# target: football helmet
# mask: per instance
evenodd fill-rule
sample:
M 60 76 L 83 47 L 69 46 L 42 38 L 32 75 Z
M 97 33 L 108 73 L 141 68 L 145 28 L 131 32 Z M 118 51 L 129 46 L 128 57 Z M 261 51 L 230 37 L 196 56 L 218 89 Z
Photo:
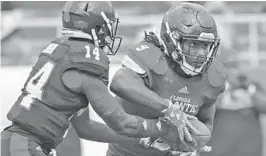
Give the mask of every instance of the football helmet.
M 220 42 L 218 35 L 215 21 L 211 15 L 200 5 L 192 3 L 180 3 L 167 11 L 164 16 L 161 26 L 160 37 L 162 41 L 165 48 L 165 52 L 170 58 L 175 63 L 179 64 L 181 69 L 183 70 L 185 74 L 192 76 L 202 73 L 206 72 L 208 68 L 213 60 L 217 52 Z M 192 52 L 194 42 L 204 45 L 208 45 L 204 54 L 200 54 L 198 50 L 193 50 L 197 52 Z M 188 41 L 193 45 L 185 49 L 183 44 Z
M 62 12 L 62 20 L 63 26 L 62 35 L 64 36 L 80 38 L 85 38 L 93 41 L 95 45 L 105 50 L 107 54 L 112 55 L 116 54 L 121 44 L 122 38 L 116 36 L 119 20 L 119 19 L 111 3 L 112 2 L 100 1 L 67 1 L 64 6 Z

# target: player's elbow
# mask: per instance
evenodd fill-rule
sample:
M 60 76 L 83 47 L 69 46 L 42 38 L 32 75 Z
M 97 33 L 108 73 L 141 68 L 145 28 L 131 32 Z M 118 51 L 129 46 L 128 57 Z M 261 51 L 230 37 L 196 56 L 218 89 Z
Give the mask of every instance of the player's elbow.
M 85 136 L 86 136 L 84 132 L 84 130 L 79 129 L 75 128 L 75 130 L 79 138 L 83 139 L 87 139 L 86 138 Z
M 72 122 L 72 124 L 71 124 L 74 129 L 75 129 L 76 133 L 80 139 L 81 138 L 84 139 L 85 137 L 85 131 L 84 133 L 85 129 L 81 128 L 83 127 L 77 124 Z
M 80 122 L 73 122 L 72 120 L 71 125 L 71 126 L 75 129 L 76 133 L 80 138 L 84 139 L 85 138 L 86 128 L 85 130 L 83 126 L 78 123 Z

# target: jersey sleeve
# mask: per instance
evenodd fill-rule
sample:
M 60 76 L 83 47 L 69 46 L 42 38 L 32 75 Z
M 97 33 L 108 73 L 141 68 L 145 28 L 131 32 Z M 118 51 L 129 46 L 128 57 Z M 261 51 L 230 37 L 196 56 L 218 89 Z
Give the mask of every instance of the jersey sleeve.
M 148 86 L 152 86 L 152 76 L 151 72 L 153 72 L 157 74 L 161 74 L 164 73 L 164 68 L 160 68 L 164 65 L 160 61 L 160 57 L 162 56 L 162 52 L 156 47 L 152 44 L 144 41 L 129 47 L 128 52 L 125 56 L 122 62 L 122 65 L 132 70 L 137 73 L 141 76 L 147 78 L 149 82 Z
M 140 43 L 133 45 L 128 48 L 128 51 L 124 58 L 122 62 L 122 65 L 134 71 L 139 74 L 144 75 L 142 74 L 146 74 L 149 72 L 149 68 L 147 62 L 146 63 L 147 54 L 148 56 L 150 52 L 149 49 L 148 51 L 149 47 L 145 42 L 140 42 Z M 143 48 L 140 48 L 141 47 Z
M 102 81 L 108 84 L 109 70 L 109 64 L 110 62 L 104 51 L 98 47 L 95 46 L 95 45 L 84 42 L 70 41 L 64 44 L 66 44 L 68 48 L 68 50 L 63 60 L 64 64 L 62 68 L 61 73 L 69 69 L 75 69 L 89 74 L 95 76 L 99 77 Z
M 145 75 L 147 72 L 146 73 L 147 69 L 145 70 L 144 71 L 145 67 L 144 68 L 140 61 L 134 61 L 134 59 L 128 55 L 125 55 L 123 60 L 122 61 L 122 65 L 128 68 L 141 75 Z M 140 64 L 142 65 L 139 65 Z

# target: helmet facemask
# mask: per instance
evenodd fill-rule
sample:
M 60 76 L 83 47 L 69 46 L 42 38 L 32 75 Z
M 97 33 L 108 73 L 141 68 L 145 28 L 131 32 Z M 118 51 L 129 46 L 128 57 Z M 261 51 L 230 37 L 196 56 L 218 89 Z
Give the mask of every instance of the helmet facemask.
M 64 6 L 62 12 L 62 22 L 63 24 L 62 35 L 67 37 L 87 39 L 93 42 L 97 46 L 101 48 L 105 51 L 107 55 L 114 55 L 118 50 L 120 46 L 122 39 L 121 37 L 116 37 L 117 30 L 119 21 L 118 17 L 110 1 L 106 1 L 108 2 L 102 1 L 103 2 L 97 1 L 67 1 Z
M 101 48 L 105 51 L 107 55 L 115 55 L 120 47 L 122 39 L 121 37 L 117 37 L 116 35 L 118 27 L 119 20 L 118 18 L 112 19 L 111 20 L 107 18 L 104 12 L 101 12 L 101 14 L 105 22 L 106 23 L 101 26 L 97 26 L 96 29 L 98 30 L 93 29 L 91 30 L 93 38 L 95 45 L 100 47 Z
M 168 54 L 173 61 L 179 64 L 181 69 L 188 75 L 193 76 L 200 74 L 205 73 L 216 55 L 219 45 L 220 41 L 219 39 L 215 39 L 214 34 L 210 33 L 206 33 L 202 32 L 199 36 L 197 35 L 187 35 L 177 30 L 175 30 L 171 32 L 167 21 L 166 24 L 166 35 L 168 36 L 168 40 L 170 40 L 171 46 L 171 50 L 169 50 Z M 185 51 L 184 46 L 184 42 L 186 42 L 187 41 L 192 43 L 194 42 L 199 44 L 208 45 L 207 50 L 208 48 L 208 50 L 205 55 L 200 55 L 191 53 L 196 50 L 191 50 L 190 44 L 189 46 Z

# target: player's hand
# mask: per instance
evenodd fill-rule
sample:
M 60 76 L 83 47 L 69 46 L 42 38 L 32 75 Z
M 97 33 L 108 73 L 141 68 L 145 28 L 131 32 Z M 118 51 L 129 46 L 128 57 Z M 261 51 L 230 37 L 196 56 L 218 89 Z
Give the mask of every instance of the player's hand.
M 188 152 L 176 151 L 170 151 L 171 155 L 176 156 L 197 156 L 197 151 Z
M 196 156 L 197 154 L 197 152 L 211 152 L 212 148 L 212 147 L 204 145 L 204 146 L 201 147 L 197 150 L 191 152 L 187 152 L 177 151 L 170 150 L 170 153 L 175 156 Z
M 211 146 L 207 146 L 205 145 L 201 147 L 198 149 L 198 152 L 211 152 L 212 151 L 212 147 Z
M 165 116 L 160 118 L 158 118 L 169 125 L 171 125 L 171 124 L 175 126 L 177 131 L 179 135 L 180 140 L 184 145 L 185 143 L 184 139 L 186 139 L 188 142 L 194 144 L 192 145 L 196 145 L 197 144 L 195 140 L 192 139 L 190 132 L 196 135 L 198 135 L 200 132 L 188 121 L 191 120 L 196 120 L 197 118 L 193 116 L 187 114 L 181 111 L 179 106 L 177 105 L 173 105 L 169 100 L 169 108 L 162 111 L 163 112 Z
M 147 148 L 154 148 L 161 151 L 166 151 L 170 150 L 170 146 L 169 146 L 161 141 L 160 138 L 154 139 L 152 139 L 149 137 L 145 138 L 141 138 L 139 142 L 139 144 Z

